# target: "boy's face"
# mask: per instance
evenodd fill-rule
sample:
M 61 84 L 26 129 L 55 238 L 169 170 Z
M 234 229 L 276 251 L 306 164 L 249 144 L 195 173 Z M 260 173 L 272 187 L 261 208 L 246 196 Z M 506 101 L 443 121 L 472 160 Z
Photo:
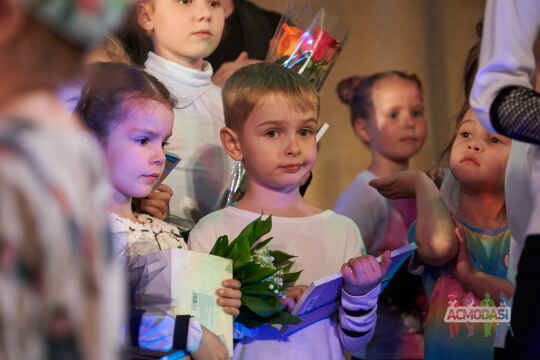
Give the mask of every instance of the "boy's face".
M 450 168 L 454 176 L 464 185 L 470 189 L 474 189 L 486 192 L 497 192 L 504 191 L 504 187 L 505 171 L 511 145 L 511 140 L 501 135 L 490 133 L 482 127 L 472 109 L 469 109 L 465 115 L 463 121 L 458 129 L 458 133 L 452 147 L 450 155 Z
M 145 99 L 134 99 L 127 101 L 122 111 L 122 118 L 110 131 L 104 142 L 104 150 L 108 165 L 110 177 L 114 190 L 114 196 L 125 197 L 144 197 L 148 195 L 158 180 L 164 167 L 165 157 L 163 146 L 165 142 L 171 134 L 174 115 L 169 107 L 158 101 Z
M 315 135 L 317 128 L 317 115 L 315 110 L 301 111 L 291 105 L 291 101 L 281 95 L 269 95 L 256 105 L 241 130 L 237 133 L 240 151 L 240 157 L 244 162 L 249 181 L 253 181 L 264 187 L 279 190 L 289 191 L 299 186 L 303 178 L 314 166 L 317 156 L 317 149 Z
M 219 44 L 224 26 L 224 12 L 220 2 L 215 0 L 147 0 L 140 5 L 138 15 L 139 24 L 151 35 L 156 53 L 169 60 L 198 70 L 202 70 L 203 58 L 211 54 Z

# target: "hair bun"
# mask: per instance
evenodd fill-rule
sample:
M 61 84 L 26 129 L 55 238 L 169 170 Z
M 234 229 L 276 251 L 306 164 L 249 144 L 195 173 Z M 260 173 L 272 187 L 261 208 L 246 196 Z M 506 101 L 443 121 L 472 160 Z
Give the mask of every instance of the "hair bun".
M 338 83 L 336 91 L 339 97 L 342 102 L 348 105 L 352 105 L 355 97 L 356 91 L 360 85 L 365 79 L 365 77 L 356 76 L 352 76 L 342 80 Z

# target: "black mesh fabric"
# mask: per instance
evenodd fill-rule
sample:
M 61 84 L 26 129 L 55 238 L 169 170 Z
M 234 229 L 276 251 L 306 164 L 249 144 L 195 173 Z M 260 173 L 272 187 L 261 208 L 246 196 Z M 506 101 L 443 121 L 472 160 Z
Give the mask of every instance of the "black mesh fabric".
M 500 91 L 492 105 L 490 111 L 491 122 L 495 130 L 501 134 L 517 140 L 540 145 L 540 94 L 531 89 L 519 86 L 505 87 Z

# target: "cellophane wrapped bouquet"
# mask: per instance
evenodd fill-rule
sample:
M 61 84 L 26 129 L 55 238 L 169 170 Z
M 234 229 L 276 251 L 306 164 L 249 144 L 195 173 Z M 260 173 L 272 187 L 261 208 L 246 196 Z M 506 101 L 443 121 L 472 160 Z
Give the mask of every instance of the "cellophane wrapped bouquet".
M 290 4 L 285 7 L 284 12 L 273 38 L 267 57 L 267 61 L 277 62 L 307 78 L 313 83 L 318 92 L 324 83 L 342 50 L 348 36 L 348 27 L 336 17 L 329 15 L 324 8 L 316 8 L 307 4 Z
M 240 314 L 235 320 L 248 328 L 255 328 L 265 324 L 296 324 L 300 322 L 299 318 L 284 311 L 280 300 L 284 287 L 295 282 L 298 278 L 301 272 L 290 272 L 292 265 L 291 259 L 295 257 L 278 250 L 269 250 L 267 246 L 273 238 L 270 237 L 264 240 L 259 240 L 271 231 L 272 221 L 271 215 L 263 220 L 261 216 L 246 226 L 238 236 L 230 244 L 227 235 L 220 236 L 209 254 L 228 258 L 233 260 L 233 277 L 242 283 L 241 289 L 242 293 Z

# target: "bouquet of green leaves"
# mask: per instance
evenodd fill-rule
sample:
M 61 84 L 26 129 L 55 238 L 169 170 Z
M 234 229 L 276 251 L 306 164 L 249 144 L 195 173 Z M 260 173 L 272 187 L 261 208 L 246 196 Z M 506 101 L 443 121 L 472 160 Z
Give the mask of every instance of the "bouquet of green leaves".
M 271 251 L 266 247 L 272 239 L 271 237 L 261 241 L 256 242 L 262 237 L 270 232 L 272 225 L 272 219 L 269 215 L 264 221 L 261 216 L 244 228 L 240 234 L 230 243 L 226 235 L 220 236 L 209 254 L 228 258 L 233 260 L 233 277 L 242 283 L 241 289 L 242 293 L 240 313 L 236 321 L 249 328 L 254 328 L 267 323 L 272 324 L 296 324 L 300 322 L 299 318 L 283 310 L 280 299 L 284 287 L 295 282 L 298 278 L 301 272 L 289 272 L 293 264 L 290 260 L 295 257 L 278 250 Z

